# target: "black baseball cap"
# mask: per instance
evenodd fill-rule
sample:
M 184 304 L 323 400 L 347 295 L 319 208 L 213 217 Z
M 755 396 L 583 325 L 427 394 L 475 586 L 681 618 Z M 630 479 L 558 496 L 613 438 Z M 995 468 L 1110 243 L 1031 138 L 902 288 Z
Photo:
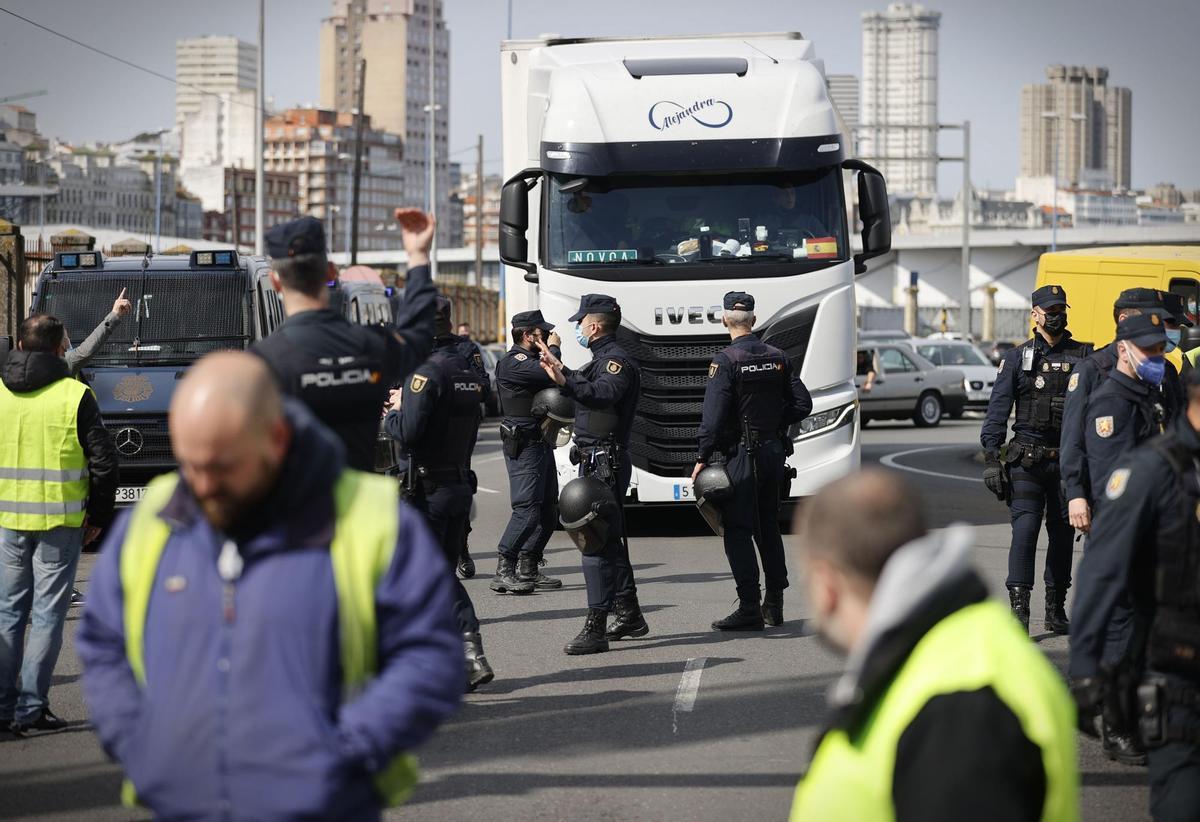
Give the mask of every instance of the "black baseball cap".
M 545 320 L 541 310 L 532 310 L 514 314 L 511 319 L 511 326 L 515 328 L 536 327 L 547 333 L 553 330 L 555 326 Z
M 619 317 L 621 313 L 620 307 L 615 298 L 604 294 L 584 294 L 581 299 L 579 310 L 568 319 L 569 322 L 579 322 L 585 315 L 602 313 L 609 314 L 614 314 Z
M 1161 292 L 1155 289 L 1142 287 L 1136 287 L 1122 291 L 1114 303 L 1114 309 L 1124 309 L 1135 308 L 1145 312 L 1153 312 L 1159 314 L 1163 318 L 1170 316 L 1171 312 L 1164 304 Z
M 730 291 L 725 294 L 723 300 L 723 309 L 728 310 L 753 311 L 755 307 L 755 300 L 753 296 L 745 292 Z
M 1125 318 L 1117 324 L 1116 339 L 1129 341 L 1140 348 L 1148 348 L 1158 344 L 1166 344 L 1166 338 L 1164 322 L 1157 314 L 1149 313 Z
M 1164 306 L 1172 315 L 1171 319 L 1182 326 L 1186 326 L 1190 327 L 1194 325 L 1187 312 L 1187 307 L 1183 295 L 1168 291 L 1162 292 L 1162 302 Z
M 1064 306 L 1069 307 L 1065 290 L 1061 286 L 1055 285 L 1047 285 L 1035 290 L 1032 295 L 1032 305 L 1043 309 L 1058 306 Z
M 326 246 L 324 228 L 320 220 L 310 216 L 305 216 L 273 227 L 266 232 L 265 237 L 266 251 L 271 258 L 280 259 L 303 254 L 326 254 Z

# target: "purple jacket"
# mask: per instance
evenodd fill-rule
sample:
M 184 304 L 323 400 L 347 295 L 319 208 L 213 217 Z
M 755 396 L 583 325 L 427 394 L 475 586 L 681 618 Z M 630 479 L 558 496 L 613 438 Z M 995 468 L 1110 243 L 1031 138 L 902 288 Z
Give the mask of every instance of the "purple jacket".
M 140 689 L 126 660 L 118 561 L 129 518 L 123 515 L 105 542 L 93 574 L 78 641 L 91 720 L 106 752 L 120 763 L 137 788 L 140 800 L 161 817 L 205 819 L 374 819 L 381 813 L 370 775 L 398 752 L 415 750 L 457 708 L 464 688 L 463 648 L 451 611 L 452 581 L 441 553 L 420 516 L 401 506 L 401 533 L 390 570 L 376 591 L 380 675 L 351 702 L 339 707 L 341 682 L 336 593 L 329 553 L 333 519 L 332 485 L 345 463 L 341 444 L 303 408 L 289 400 L 286 410 L 296 433 L 279 484 L 236 540 L 245 563 L 228 613 L 215 563 L 224 539 L 204 520 L 190 492 L 182 483 L 162 515 L 174 529 L 161 560 L 147 616 L 145 635 L 146 691 Z

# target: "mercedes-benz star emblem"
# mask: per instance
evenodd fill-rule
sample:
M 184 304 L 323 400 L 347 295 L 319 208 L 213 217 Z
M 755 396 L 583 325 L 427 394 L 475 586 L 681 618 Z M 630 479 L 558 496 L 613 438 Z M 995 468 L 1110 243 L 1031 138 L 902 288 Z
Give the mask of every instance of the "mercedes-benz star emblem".
M 142 450 L 144 443 L 143 436 L 140 431 L 134 428 L 128 427 L 117 431 L 115 437 L 115 446 L 120 453 L 125 456 L 133 456 L 137 454 Z

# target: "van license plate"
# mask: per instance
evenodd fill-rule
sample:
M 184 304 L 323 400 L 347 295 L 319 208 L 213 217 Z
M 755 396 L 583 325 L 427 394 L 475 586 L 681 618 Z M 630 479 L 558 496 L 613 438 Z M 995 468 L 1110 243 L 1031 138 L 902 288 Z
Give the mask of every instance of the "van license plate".
M 141 486 L 122 486 L 117 489 L 115 499 L 116 503 L 135 503 L 141 500 L 145 493 L 145 487 Z

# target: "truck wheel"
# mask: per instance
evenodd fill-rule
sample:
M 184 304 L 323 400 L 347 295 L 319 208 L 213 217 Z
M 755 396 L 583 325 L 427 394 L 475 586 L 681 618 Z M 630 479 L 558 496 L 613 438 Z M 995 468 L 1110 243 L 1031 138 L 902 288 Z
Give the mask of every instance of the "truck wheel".
M 913 415 L 913 421 L 917 427 L 936 427 L 941 421 L 944 411 L 942 400 L 936 392 L 926 392 L 919 397 L 917 405 Z

